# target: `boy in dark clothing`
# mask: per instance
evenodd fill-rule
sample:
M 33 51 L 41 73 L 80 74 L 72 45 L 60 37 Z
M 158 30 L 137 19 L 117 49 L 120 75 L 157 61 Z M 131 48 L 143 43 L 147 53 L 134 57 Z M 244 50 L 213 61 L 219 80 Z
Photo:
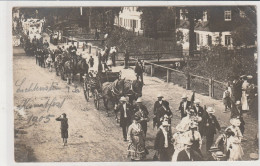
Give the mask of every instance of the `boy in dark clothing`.
M 61 129 L 60 127 L 61 131 L 61 136 L 63 140 L 64 146 L 68 145 L 67 144 L 68 132 L 68 120 L 65 113 L 61 114 L 63 115 L 60 115 L 60 117 L 56 118 L 56 121 L 61 121 Z

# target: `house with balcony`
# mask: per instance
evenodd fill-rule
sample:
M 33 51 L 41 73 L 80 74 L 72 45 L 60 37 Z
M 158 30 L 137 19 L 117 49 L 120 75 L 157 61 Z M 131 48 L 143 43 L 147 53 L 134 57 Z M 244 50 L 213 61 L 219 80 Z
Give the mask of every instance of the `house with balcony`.
M 118 16 L 115 17 L 114 21 L 114 25 L 125 28 L 126 29 L 133 32 L 138 35 L 143 33 L 141 21 L 141 16 L 142 12 L 141 11 L 137 11 L 138 7 L 123 7 Z
M 203 13 L 203 17 L 195 23 L 195 34 L 197 50 L 200 50 L 201 47 L 208 47 L 212 45 L 216 45 L 221 44 L 229 49 L 233 49 L 232 39 L 231 34 L 232 30 L 241 25 L 241 19 L 252 19 L 248 13 L 248 8 L 243 9 L 243 8 L 235 6 L 224 7 L 222 6 L 216 6 L 212 7 L 204 7 Z M 189 50 L 189 22 L 187 17 L 184 13 L 189 12 L 184 8 L 179 8 L 177 11 L 177 26 L 176 33 L 182 34 L 182 39 L 177 42 L 182 44 L 184 50 Z

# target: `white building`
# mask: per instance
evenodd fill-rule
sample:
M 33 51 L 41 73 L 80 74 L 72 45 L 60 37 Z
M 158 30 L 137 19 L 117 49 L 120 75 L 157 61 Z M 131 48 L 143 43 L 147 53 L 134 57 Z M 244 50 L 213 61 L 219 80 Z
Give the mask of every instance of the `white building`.
M 220 44 L 223 46 L 227 47 L 229 49 L 233 49 L 232 39 L 231 36 L 231 32 L 234 27 L 236 25 L 233 20 L 235 16 L 240 14 L 240 17 L 243 17 L 242 12 L 238 13 L 234 12 L 234 8 L 214 7 L 216 8 L 210 8 L 206 10 L 204 10 L 202 19 L 198 20 L 198 21 L 195 25 L 195 29 L 194 31 L 196 36 L 195 37 L 196 42 L 197 50 L 200 50 L 201 47 L 208 47 L 212 45 L 215 45 Z M 177 33 L 180 32 L 182 33 L 183 37 L 182 41 L 178 41 L 182 44 L 184 50 L 188 50 L 189 48 L 189 22 L 187 17 L 182 13 L 186 13 L 189 11 L 180 8 L 179 13 L 179 18 L 180 24 L 178 28 L 176 30 Z M 211 27 L 209 24 L 209 19 L 211 19 Z
M 128 30 L 133 31 L 137 34 L 143 34 L 142 26 L 141 21 L 141 16 L 142 12 L 137 10 L 138 7 L 123 7 L 122 11 L 120 11 L 119 16 L 116 16 L 114 21 L 114 25 L 121 27 L 123 27 Z

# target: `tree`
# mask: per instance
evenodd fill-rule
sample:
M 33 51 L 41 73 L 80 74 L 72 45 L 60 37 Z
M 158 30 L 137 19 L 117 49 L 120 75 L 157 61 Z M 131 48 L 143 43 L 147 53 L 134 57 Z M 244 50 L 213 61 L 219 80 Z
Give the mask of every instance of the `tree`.
M 158 22 L 161 17 L 161 13 L 168 8 L 164 7 L 140 7 L 139 6 L 138 11 L 142 11 L 141 18 L 142 22 L 144 26 L 144 32 L 147 37 L 151 37 L 157 39 L 158 37 Z
M 255 42 L 257 38 L 257 34 L 256 17 L 256 11 L 255 7 L 250 7 L 250 6 L 248 7 L 238 7 L 239 12 L 242 12 L 243 14 L 236 18 L 236 21 L 238 26 L 231 32 L 231 36 L 233 41 L 233 45 L 237 47 L 242 46 L 246 46 L 255 45 Z
M 194 30 L 195 29 L 195 25 L 198 21 L 200 19 L 203 17 L 203 11 L 207 8 L 203 7 L 180 7 L 179 10 L 182 10 L 182 15 L 183 15 L 188 18 L 189 24 L 189 56 L 193 57 L 194 55 L 194 50 L 196 50 L 196 42 L 195 40 L 196 38 Z

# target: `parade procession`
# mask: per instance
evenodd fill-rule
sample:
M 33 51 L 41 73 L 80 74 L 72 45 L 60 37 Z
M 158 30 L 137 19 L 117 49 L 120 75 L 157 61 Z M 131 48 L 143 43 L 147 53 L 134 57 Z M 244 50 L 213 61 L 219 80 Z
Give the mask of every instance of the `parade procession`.
M 190 161 L 239 161 L 258 160 L 259 150 L 258 137 L 258 104 L 257 65 L 256 40 L 249 47 L 236 46 L 236 41 L 242 39 L 248 31 L 239 34 L 243 29 L 244 24 L 239 31 L 235 29 L 242 20 L 253 22 L 252 6 L 232 7 L 211 6 L 205 7 L 176 7 L 165 8 L 145 7 L 93 7 L 49 8 L 45 7 L 31 8 L 13 8 L 13 70 L 15 154 L 15 162 L 70 162 L 151 161 L 166 161 L 171 162 Z M 213 23 L 216 14 L 223 11 L 223 16 L 215 18 L 222 25 L 212 30 L 202 30 L 197 27 Z M 235 24 L 229 31 L 230 23 L 236 19 L 242 19 Z M 149 15 L 153 18 L 159 18 L 151 20 L 157 22 L 157 28 L 153 27 Z M 193 13 L 193 22 L 195 29 L 191 32 L 191 13 Z M 200 19 L 196 18 L 194 13 L 203 11 Z M 227 29 L 217 31 L 228 22 Z M 171 17 L 177 20 L 171 22 L 166 20 Z M 189 33 L 193 33 L 196 38 L 188 37 Z M 150 13 L 157 13 L 160 17 Z M 222 24 L 220 18 L 224 20 Z M 207 46 L 202 45 L 206 42 Z

